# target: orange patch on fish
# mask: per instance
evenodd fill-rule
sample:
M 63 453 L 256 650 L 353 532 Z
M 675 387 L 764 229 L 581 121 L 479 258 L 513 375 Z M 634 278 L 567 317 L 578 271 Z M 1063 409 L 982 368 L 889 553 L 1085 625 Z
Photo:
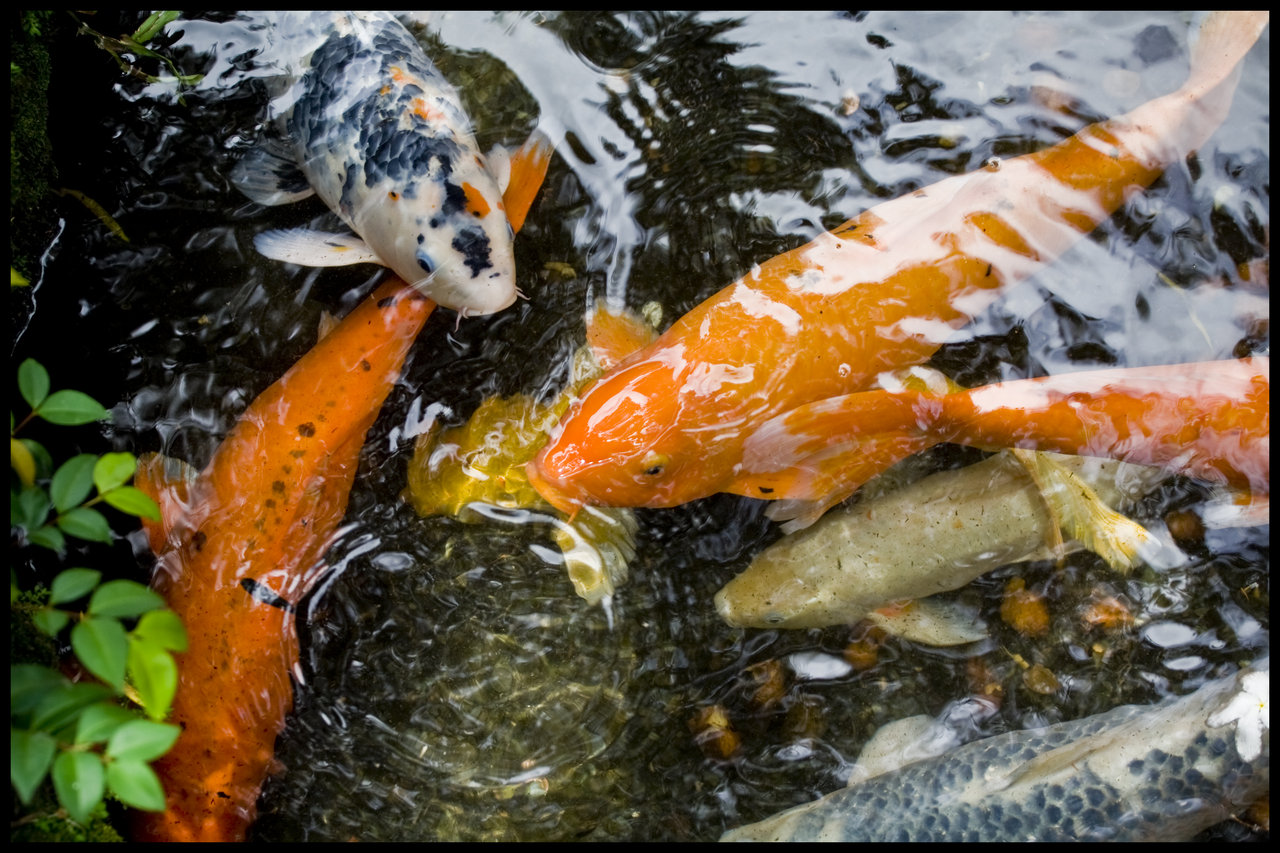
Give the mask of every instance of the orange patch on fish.
M 463 183 L 462 188 L 466 198 L 467 206 L 467 210 L 471 213 L 479 217 L 483 217 L 488 215 L 491 209 L 488 204 L 481 191 L 469 183 Z

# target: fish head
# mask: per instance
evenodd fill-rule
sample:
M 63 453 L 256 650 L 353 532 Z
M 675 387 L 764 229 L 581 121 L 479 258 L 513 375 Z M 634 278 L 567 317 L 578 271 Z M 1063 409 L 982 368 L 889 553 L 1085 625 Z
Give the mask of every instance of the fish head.
M 399 186 L 390 188 L 362 215 L 353 216 L 353 225 L 378 256 L 401 277 L 438 304 L 469 316 L 495 313 L 509 307 L 517 297 L 512 228 L 507 220 L 500 189 L 479 154 L 459 153 L 448 170 L 438 166 L 437 174 L 408 180 Z
M 529 479 L 541 495 L 560 510 L 570 513 L 585 505 L 621 507 L 672 507 L 719 492 L 736 455 L 740 455 L 741 435 L 721 420 L 718 412 L 690 388 L 688 380 L 689 365 L 677 356 L 678 347 L 659 349 L 648 357 L 627 360 L 591 385 L 554 431 L 549 441 L 525 469 Z

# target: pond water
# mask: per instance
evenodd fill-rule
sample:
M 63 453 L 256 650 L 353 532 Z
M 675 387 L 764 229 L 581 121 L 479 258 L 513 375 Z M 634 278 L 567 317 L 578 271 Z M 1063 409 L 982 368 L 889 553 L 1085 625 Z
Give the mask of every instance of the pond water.
M 1219 530 L 1188 544 L 1186 565 L 1119 576 L 1091 554 L 1012 566 L 976 581 L 964 594 L 987 618 L 989 641 L 946 650 L 888 637 L 867 670 L 846 663 L 851 627 L 785 632 L 726 627 L 712 605 L 713 594 L 781 533 L 756 501 L 724 495 L 669 510 L 643 510 L 630 578 L 605 608 L 576 598 L 544 525 L 501 513 L 481 523 L 419 518 L 400 498 L 419 414 L 436 404 L 445 423 L 460 423 L 491 394 L 559 392 L 594 298 L 661 306 L 667 324 L 759 262 L 801 244 L 871 205 L 1000 158 L 1038 149 L 1182 84 L 1190 19 L 1178 13 L 429 13 L 418 33 L 436 64 L 461 89 L 483 145 L 520 143 L 536 124 L 558 144 L 547 182 L 515 244 L 523 300 L 497 316 L 463 320 L 441 309 L 430 319 L 368 440 L 342 535 L 300 617 L 304 681 L 260 803 L 254 840 L 703 840 L 840 787 L 865 740 L 884 723 L 974 696 L 976 683 L 1000 684 L 999 712 L 978 724 L 983 734 L 1023 728 L 1188 691 L 1269 647 L 1269 528 Z M 251 59 L 260 37 L 227 14 L 183 22 L 170 55 L 205 81 L 177 99 L 171 86 L 126 83 L 86 39 L 56 61 L 50 131 L 63 184 L 97 199 L 130 236 L 125 244 L 71 200 L 37 287 L 15 296 L 12 361 L 38 356 L 59 385 L 75 384 L 114 408 L 107 436 L 118 449 L 164 452 L 202 467 L 241 410 L 313 344 L 322 313 L 345 314 L 385 275 L 371 266 L 316 270 L 276 263 L 255 254 L 252 236 L 268 227 L 336 227 L 320 201 L 264 210 L 241 197 L 227 177 L 258 136 L 267 100 Z M 1176 363 L 1269 353 L 1267 281 L 1244 281 L 1240 266 L 1269 256 L 1269 34 L 1250 52 L 1228 121 L 1188 165 L 1176 167 L 1039 276 L 1010 293 L 942 348 L 932 363 L 965 385 L 1093 367 Z M 1014 576 L 1047 597 L 1053 627 L 1041 638 L 1027 638 L 1000 621 L 1001 592 Z M 716 704 L 727 712 L 742 744 L 730 757 L 705 754 L 688 723 Z M 1107 633 L 1081 622 L 1081 605 L 1100 591 L 1129 601 L 1137 626 Z M 1142 506 L 1144 520 L 1204 503 L 1204 488 L 1177 480 Z M 946 445 L 927 455 L 926 466 L 953 467 L 984 455 Z M 758 700 L 760 672 L 782 678 L 776 701 Z M 1023 677 L 1037 663 L 1057 676 L 1056 690 Z M 96 24 L 105 32 L 131 32 L 132 19 Z M 145 577 L 146 555 L 120 572 Z M 1217 837 L 1244 837 L 1226 824 Z

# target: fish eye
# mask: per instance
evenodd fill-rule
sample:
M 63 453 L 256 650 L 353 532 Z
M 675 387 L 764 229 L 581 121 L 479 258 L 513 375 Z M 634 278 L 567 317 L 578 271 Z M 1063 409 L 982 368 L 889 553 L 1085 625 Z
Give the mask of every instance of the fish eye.
M 642 472 L 646 477 L 655 477 L 661 474 L 669 460 L 668 456 L 652 451 L 650 451 L 645 457 L 642 463 L 643 467 Z

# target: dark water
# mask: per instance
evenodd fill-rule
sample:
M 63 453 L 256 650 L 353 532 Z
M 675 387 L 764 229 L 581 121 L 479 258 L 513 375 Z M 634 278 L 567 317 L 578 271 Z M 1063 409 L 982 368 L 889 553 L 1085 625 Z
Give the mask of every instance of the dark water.
M 993 628 L 989 643 L 950 651 L 888 638 L 873 668 L 859 673 L 842 661 L 851 629 L 780 632 L 726 628 L 711 606 L 715 591 L 779 534 L 757 503 L 724 495 L 676 509 L 641 511 L 637 559 L 609 608 L 588 607 L 575 597 L 543 525 L 419 518 L 400 500 L 418 412 L 441 403 L 456 424 L 492 393 L 558 391 L 593 298 L 661 303 L 667 323 L 760 262 L 875 204 L 1000 157 L 1031 151 L 1178 86 L 1185 75 L 1187 22 L 1180 14 L 647 13 L 623 14 L 437 14 L 421 35 L 432 58 L 463 92 L 483 145 L 519 143 L 536 123 L 559 144 L 545 188 L 516 244 L 523 301 L 498 316 L 462 322 L 443 309 L 430 320 L 368 441 L 343 534 L 328 556 L 333 570 L 309 598 L 302 630 L 305 683 L 277 752 L 283 770 L 265 788 L 255 840 L 702 840 L 839 787 L 864 741 L 883 723 L 971 697 L 976 659 L 1001 686 L 1004 702 L 983 733 L 1023 728 L 1188 691 L 1269 646 L 1269 528 L 1223 531 L 1186 546 L 1190 561 L 1176 570 L 1117 576 L 1091 555 L 1006 568 L 966 590 Z M 107 436 L 118 449 L 167 452 L 202 466 L 240 411 L 312 345 L 322 312 L 345 313 L 383 274 L 371 267 L 307 271 L 257 257 L 251 238 L 266 227 L 335 227 L 320 201 L 264 211 L 229 186 L 230 168 L 255 141 L 267 99 L 251 58 L 256 36 L 228 16 L 186 22 L 171 54 L 207 80 L 179 102 L 170 86 L 128 83 L 83 39 L 57 57 L 51 133 L 63 184 L 97 198 L 131 237 L 126 245 L 70 200 L 46 270 L 32 293 L 15 294 L 13 363 L 33 354 L 49 366 L 56 387 L 74 384 L 115 408 Z M 964 384 L 1106 365 L 1173 363 L 1270 352 L 1266 286 L 1242 281 L 1237 265 L 1269 255 L 1269 36 L 1250 53 L 1229 121 L 1187 166 L 1175 168 L 1063 258 L 973 322 L 933 362 Z M 1046 637 L 1024 638 L 999 620 L 1001 590 L 1015 575 L 1048 597 L 1053 625 Z M 730 759 L 705 756 L 687 722 L 716 703 L 726 709 L 743 743 Z M 1081 623 L 1080 605 L 1099 590 L 1132 603 L 1139 626 L 1109 634 Z M 1144 519 L 1202 502 L 1205 491 L 1181 481 L 1149 499 Z M 778 662 L 786 693 L 772 705 L 758 703 L 752 667 Z M 1056 674 L 1058 689 L 1038 693 L 1023 675 L 1035 663 Z M 972 461 L 978 454 L 942 447 L 930 457 L 938 467 Z M 120 573 L 145 577 L 145 562 L 126 558 Z

